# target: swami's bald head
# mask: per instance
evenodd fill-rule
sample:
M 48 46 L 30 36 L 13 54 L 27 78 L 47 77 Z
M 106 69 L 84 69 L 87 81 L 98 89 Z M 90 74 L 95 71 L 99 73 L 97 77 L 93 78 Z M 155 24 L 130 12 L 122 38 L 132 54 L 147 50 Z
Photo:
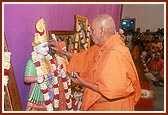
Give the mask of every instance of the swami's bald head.
M 115 23 L 113 19 L 110 15 L 106 14 L 103 14 L 99 15 L 95 18 L 93 19 L 91 27 L 92 27 L 92 34 L 93 40 L 96 44 L 103 45 L 105 41 L 109 38 L 114 34 L 115 34 Z

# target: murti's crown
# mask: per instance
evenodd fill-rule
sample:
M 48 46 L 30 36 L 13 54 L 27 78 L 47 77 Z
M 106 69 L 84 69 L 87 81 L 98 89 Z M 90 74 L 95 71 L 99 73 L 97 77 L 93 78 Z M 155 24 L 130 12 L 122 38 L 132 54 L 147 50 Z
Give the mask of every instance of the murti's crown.
M 46 26 L 45 22 L 43 18 L 41 18 L 38 20 L 37 21 L 35 25 L 36 33 L 34 35 L 34 39 L 32 43 L 32 45 L 33 47 L 48 41 L 47 33 L 46 30 Z

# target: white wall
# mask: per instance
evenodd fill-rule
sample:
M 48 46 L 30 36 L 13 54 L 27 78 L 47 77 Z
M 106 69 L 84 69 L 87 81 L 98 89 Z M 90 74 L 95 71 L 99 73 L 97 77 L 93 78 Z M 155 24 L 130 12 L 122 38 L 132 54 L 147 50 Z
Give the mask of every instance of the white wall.
M 139 27 L 141 28 L 141 32 L 143 32 L 147 30 L 145 29 L 150 29 L 152 33 L 153 32 L 157 31 L 158 28 L 164 28 L 164 7 L 165 7 L 164 3 L 159 3 L 161 4 L 124 4 L 123 7 L 122 18 L 136 18 L 135 27 L 135 28 Z

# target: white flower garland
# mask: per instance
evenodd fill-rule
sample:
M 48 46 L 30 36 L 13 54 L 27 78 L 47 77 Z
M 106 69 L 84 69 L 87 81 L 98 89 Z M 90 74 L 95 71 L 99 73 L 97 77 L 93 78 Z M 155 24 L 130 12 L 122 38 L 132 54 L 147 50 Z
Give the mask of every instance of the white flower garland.
M 59 108 L 59 89 L 58 78 L 59 76 L 62 77 L 63 84 L 64 88 L 66 101 L 67 107 L 68 110 L 72 110 L 71 92 L 71 87 L 68 87 L 69 81 L 67 81 L 66 75 L 66 71 L 63 67 L 61 58 L 58 57 L 60 56 L 56 56 L 57 61 L 58 63 L 58 67 L 56 67 L 55 62 L 51 55 L 48 54 L 48 55 L 44 57 L 49 61 L 52 67 L 52 69 L 55 71 L 51 74 L 54 76 L 53 79 L 53 87 L 54 97 L 54 101 L 52 105 L 52 101 L 51 103 L 49 95 L 48 93 L 47 86 L 46 82 L 44 82 L 47 74 L 48 74 L 47 69 L 43 69 L 41 65 L 42 60 L 38 57 L 36 52 L 34 52 L 36 51 L 32 52 L 32 58 L 33 62 L 36 66 L 37 74 L 39 76 L 43 76 L 44 80 L 42 83 L 39 83 L 44 97 L 44 101 L 46 105 L 47 111 L 49 111 L 58 110 Z
M 66 68 L 62 68 L 67 66 L 63 65 L 64 62 L 62 62 L 66 60 L 62 57 L 61 57 L 56 54 L 55 53 L 56 60 L 57 58 L 58 66 L 57 68 L 58 72 L 58 77 L 62 77 L 63 86 L 65 94 L 66 103 L 67 107 L 68 110 L 72 110 L 72 101 L 71 86 L 71 82 L 70 78 L 66 78 L 67 76 L 66 72 Z
M 8 82 L 9 78 L 8 73 L 9 75 L 9 71 L 11 64 L 11 60 L 10 62 L 11 58 L 11 52 L 4 52 L 4 95 L 5 93 Z
M 42 77 L 43 75 L 43 79 L 42 83 L 39 83 L 40 87 L 44 97 L 44 101 L 46 105 L 47 111 L 53 111 L 54 109 L 52 105 L 52 104 L 49 99 L 50 99 L 49 96 L 47 88 L 47 85 L 45 81 L 44 83 L 45 79 L 45 76 L 48 74 L 47 69 L 42 68 L 41 63 L 42 65 L 42 60 L 40 59 L 35 51 L 33 51 L 32 54 L 32 58 L 33 62 L 36 66 L 37 74 L 37 76 Z M 55 87 L 54 90 L 54 95 L 59 92 L 58 88 Z M 48 55 L 44 57 L 48 60 L 50 60 L 53 58 L 49 55 Z M 54 77 L 54 83 L 58 83 L 58 78 L 56 77 Z M 58 105 L 60 103 L 53 103 Z M 56 65 L 54 64 L 51 66 L 55 66 Z M 56 70 L 55 68 L 57 67 L 55 67 L 54 70 Z
M 74 48 L 75 46 L 74 53 L 78 53 L 77 52 L 79 48 L 77 47 L 79 47 L 78 42 L 80 38 L 80 42 L 82 43 L 82 45 L 86 51 L 88 48 L 89 42 L 90 42 L 89 38 L 90 34 L 90 24 L 88 24 L 87 31 L 86 41 L 85 39 L 84 39 L 82 35 L 82 31 L 80 26 L 81 25 L 77 24 L 77 28 L 76 29 L 77 33 L 75 37 L 75 44 Z

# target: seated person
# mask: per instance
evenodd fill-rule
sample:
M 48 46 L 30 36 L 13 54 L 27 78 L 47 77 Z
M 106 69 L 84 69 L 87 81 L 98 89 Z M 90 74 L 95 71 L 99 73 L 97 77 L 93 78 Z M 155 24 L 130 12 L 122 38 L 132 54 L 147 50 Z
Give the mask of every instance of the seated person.
M 146 74 L 145 72 L 145 77 L 148 81 L 153 83 L 155 85 L 160 86 L 164 86 L 163 81 L 164 83 L 164 61 L 165 60 L 161 59 L 161 55 L 160 52 L 156 52 L 154 59 L 151 59 L 149 64 L 148 67 L 149 70 Z
M 160 42 L 158 37 L 156 37 L 154 42 L 152 43 L 152 47 L 156 48 L 155 47 L 159 49 L 157 50 L 161 51 L 163 48 L 163 46 L 161 42 Z
M 148 72 L 149 70 L 148 71 L 148 66 L 150 62 L 150 60 L 155 58 L 155 53 L 156 53 L 155 49 L 150 49 L 152 50 L 148 50 L 148 52 L 146 56 L 145 62 L 143 63 L 144 69 L 145 67 L 144 72 Z
M 144 64 L 147 58 L 148 52 L 149 52 L 149 48 L 150 47 L 146 46 L 144 52 L 143 50 L 140 57 L 143 64 Z
M 136 42 L 134 48 L 133 49 L 132 56 L 134 60 L 138 59 L 138 58 L 140 55 L 138 42 Z

